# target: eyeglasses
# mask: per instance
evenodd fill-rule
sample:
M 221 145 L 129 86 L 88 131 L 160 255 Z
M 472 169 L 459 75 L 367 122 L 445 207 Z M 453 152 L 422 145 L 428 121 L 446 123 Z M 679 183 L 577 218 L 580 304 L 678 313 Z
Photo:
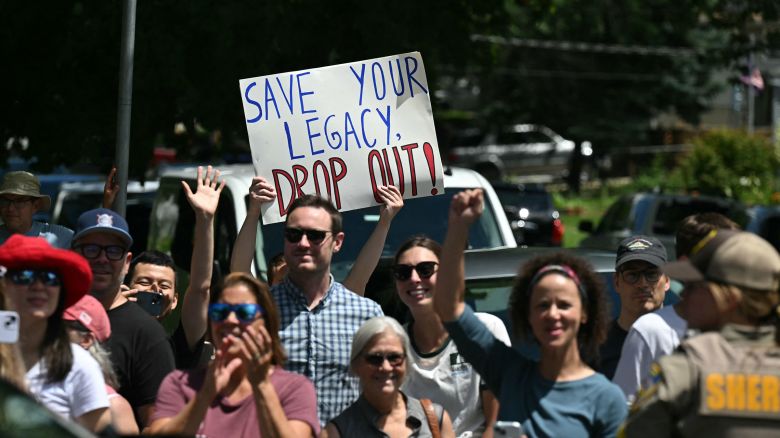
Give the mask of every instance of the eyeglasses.
M 660 278 L 662 274 L 661 270 L 654 269 L 649 270 L 645 270 L 641 271 L 637 270 L 626 270 L 621 272 L 622 279 L 629 284 L 636 284 L 639 280 L 642 275 L 648 284 L 656 283 Z
M 97 259 L 102 251 L 104 251 L 107 259 L 113 261 L 121 260 L 125 256 L 127 249 L 118 245 L 113 245 L 103 246 L 95 244 L 84 244 L 73 247 L 77 250 L 87 259 Z
M 33 202 L 36 198 L 0 198 L 0 208 L 5 208 L 12 205 L 16 208 L 18 208 L 24 204 Z
M 212 303 L 208 309 L 208 315 L 211 320 L 215 322 L 221 322 L 228 318 L 231 313 L 235 313 L 238 320 L 243 323 L 250 323 L 255 321 L 257 313 L 264 314 L 264 309 L 258 304 L 253 303 L 235 304 L 234 305 L 223 303 Z
M 318 244 L 322 242 L 330 231 L 311 229 L 287 228 L 285 230 L 285 239 L 291 243 L 297 243 L 301 241 L 303 236 L 305 235 L 311 244 Z
M 36 280 L 40 280 L 45 286 L 59 286 L 61 283 L 60 277 L 57 273 L 49 271 L 25 270 L 16 270 L 14 271 L 10 271 L 6 274 L 6 278 L 8 278 L 16 285 L 26 286 L 33 284 Z
M 365 354 L 364 357 L 365 361 L 371 365 L 376 367 L 380 367 L 383 365 L 385 360 L 387 360 L 391 366 L 395 367 L 399 366 L 403 363 L 405 359 L 405 355 L 402 353 L 389 353 L 385 354 L 379 353 Z
M 431 277 L 437 270 L 438 262 L 427 261 L 425 262 L 421 262 L 416 265 L 398 264 L 393 266 L 393 276 L 400 281 L 405 281 L 411 278 L 412 272 L 413 270 L 417 272 L 420 278 L 426 279 Z

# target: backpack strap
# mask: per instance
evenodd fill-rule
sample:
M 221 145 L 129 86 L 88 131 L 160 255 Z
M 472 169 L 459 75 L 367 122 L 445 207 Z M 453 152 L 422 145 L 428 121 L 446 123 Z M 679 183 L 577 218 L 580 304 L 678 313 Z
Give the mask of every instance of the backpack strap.
M 433 438 L 440 438 L 440 431 L 439 422 L 436 414 L 435 409 L 430 399 L 420 399 L 420 402 L 426 415 L 429 427 Z

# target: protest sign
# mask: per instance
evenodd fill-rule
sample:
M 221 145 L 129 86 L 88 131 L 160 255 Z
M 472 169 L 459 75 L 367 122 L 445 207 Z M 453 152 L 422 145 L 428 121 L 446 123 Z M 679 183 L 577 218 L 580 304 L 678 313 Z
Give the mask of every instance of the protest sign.
M 382 185 L 396 185 L 406 199 L 443 193 L 443 173 L 432 115 L 428 85 L 421 56 L 417 52 L 358 62 L 239 80 L 255 173 L 264 177 L 276 188 L 277 200 L 263 205 L 263 222 L 268 224 L 282 221 L 295 198 L 307 194 L 316 193 L 331 199 L 336 208 L 343 211 L 377 205 L 376 187 Z

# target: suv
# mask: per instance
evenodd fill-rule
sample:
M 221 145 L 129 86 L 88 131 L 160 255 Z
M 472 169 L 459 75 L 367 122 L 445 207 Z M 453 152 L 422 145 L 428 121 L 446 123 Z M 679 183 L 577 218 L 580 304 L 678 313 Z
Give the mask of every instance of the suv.
M 450 164 L 469 167 L 478 171 L 491 180 L 503 179 L 508 176 L 521 176 L 526 180 L 530 176 L 536 176 L 538 180 L 552 181 L 565 179 L 574 165 L 583 162 L 575 163 L 575 158 L 583 159 L 592 155 L 591 142 L 582 142 L 579 149 L 573 141 L 565 139 L 546 126 L 530 124 L 516 124 L 495 132 L 488 133 L 477 146 L 461 146 L 453 148 L 449 155 Z
M 647 235 L 657 237 L 665 246 L 670 260 L 675 260 L 675 236 L 677 227 L 680 221 L 689 215 L 707 212 L 715 212 L 725 215 L 743 227 L 747 221 L 747 212 L 745 206 L 734 200 L 723 198 L 704 196 L 678 195 L 648 193 L 639 193 L 631 195 L 624 195 L 614 202 L 604 214 L 595 231 L 592 221 L 579 222 L 579 230 L 592 234 L 581 242 L 581 247 L 616 251 L 620 241 L 633 235 Z
M 518 184 L 506 182 L 491 182 L 502 204 L 518 245 L 537 246 L 561 246 L 564 232 L 564 228 L 559 213 L 554 206 L 552 196 L 541 184 Z
M 516 247 L 516 242 L 497 196 L 488 182 L 476 172 L 466 169 L 451 168 L 444 170 L 445 195 L 404 200 L 406 205 L 395 217 L 385 244 L 383 255 L 392 255 L 400 244 L 411 235 L 422 233 L 441 241 L 445 234 L 450 200 L 453 193 L 470 188 L 481 188 L 485 191 L 486 201 L 485 211 L 477 224 L 471 227 L 469 242 L 471 248 Z M 194 185 L 197 172 L 196 166 L 166 170 L 161 177 L 159 188 L 152 212 L 148 248 L 170 253 L 178 267 L 186 271 L 190 265 L 194 215 L 181 188 L 180 180 Z M 231 252 L 239 229 L 245 218 L 249 186 L 255 173 L 251 164 L 218 166 L 226 185 L 221 195 L 215 218 L 215 277 L 228 272 Z M 373 230 L 379 218 L 378 206 L 342 212 L 346 238 L 343 246 L 332 260 L 332 273 L 337 280 L 342 280 L 347 274 L 364 243 Z M 283 222 L 259 227 L 253 269 L 257 276 L 265 275 L 267 268 L 266 260 L 283 251 Z

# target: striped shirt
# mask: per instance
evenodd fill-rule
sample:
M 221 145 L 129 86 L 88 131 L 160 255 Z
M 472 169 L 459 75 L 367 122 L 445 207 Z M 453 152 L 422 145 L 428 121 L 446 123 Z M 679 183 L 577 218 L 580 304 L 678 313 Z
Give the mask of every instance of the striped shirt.
M 319 419 L 323 425 L 339 414 L 358 398 L 360 392 L 358 378 L 349 374 L 349 362 L 352 338 L 357 329 L 368 319 L 383 315 L 381 308 L 376 302 L 353 293 L 331 278 L 331 284 L 323 299 L 312 310 L 308 309 L 306 298 L 301 290 L 290 281 L 289 277 L 270 290 L 279 308 L 281 322 L 279 335 L 287 355 L 285 369 L 306 376 L 313 382 L 317 393 L 317 403 Z

